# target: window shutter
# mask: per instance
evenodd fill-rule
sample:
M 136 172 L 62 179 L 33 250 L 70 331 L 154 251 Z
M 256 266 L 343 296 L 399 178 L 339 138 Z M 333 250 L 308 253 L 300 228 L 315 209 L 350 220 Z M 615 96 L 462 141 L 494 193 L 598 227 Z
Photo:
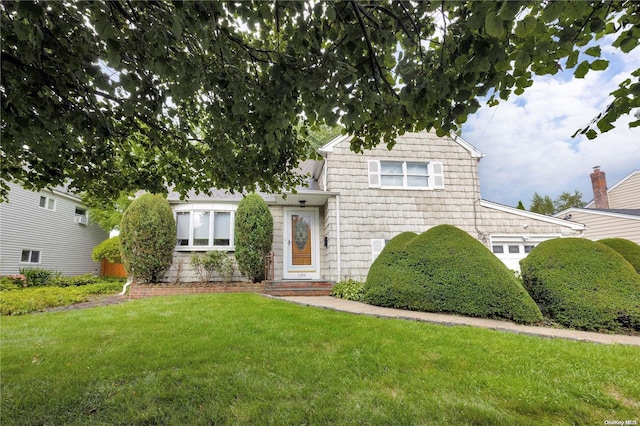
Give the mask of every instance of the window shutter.
M 433 189 L 444 189 L 444 185 L 443 164 L 440 162 L 434 162 L 430 163 L 430 172 L 432 180 L 432 185 Z
M 372 250 L 372 262 L 375 261 L 375 260 L 383 249 L 385 245 L 385 240 L 383 239 L 373 239 L 371 240 Z
M 369 183 L 369 187 L 376 188 L 380 188 L 380 164 L 378 160 L 368 160 L 368 169 Z

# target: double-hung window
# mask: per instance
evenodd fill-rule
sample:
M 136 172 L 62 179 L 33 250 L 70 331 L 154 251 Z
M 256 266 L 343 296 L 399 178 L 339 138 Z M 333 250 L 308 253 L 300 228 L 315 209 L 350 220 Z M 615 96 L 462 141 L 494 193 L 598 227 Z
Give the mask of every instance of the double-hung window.
M 424 190 L 443 189 L 444 185 L 443 170 L 442 163 L 436 162 L 396 161 L 368 160 L 369 182 L 369 186 L 373 188 L 392 189 L 420 189 Z
M 55 199 L 51 197 L 45 196 L 40 196 L 39 203 L 39 207 L 42 208 L 53 211 L 55 210 Z
M 177 247 L 199 249 L 206 249 L 223 248 L 230 249 L 234 246 L 233 237 L 233 212 L 229 211 L 195 210 L 191 211 L 180 211 L 176 212 L 177 233 Z

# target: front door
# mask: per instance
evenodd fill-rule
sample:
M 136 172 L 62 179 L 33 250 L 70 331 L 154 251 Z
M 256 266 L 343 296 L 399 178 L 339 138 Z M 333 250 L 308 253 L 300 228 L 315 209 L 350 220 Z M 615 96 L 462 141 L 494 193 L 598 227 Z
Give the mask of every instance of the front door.
M 305 209 L 285 210 L 284 243 L 285 260 L 284 269 L 284 279 L 319 279 L 318 253 L 319 245 L 318 238 L 319 234 L 318 229 L 318 209 L 306 208 Z

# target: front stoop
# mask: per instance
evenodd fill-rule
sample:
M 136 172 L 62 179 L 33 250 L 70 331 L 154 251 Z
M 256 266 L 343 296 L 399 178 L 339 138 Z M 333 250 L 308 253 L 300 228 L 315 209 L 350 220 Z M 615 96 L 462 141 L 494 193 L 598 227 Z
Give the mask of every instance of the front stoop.
M 271 281 L 266 283 L 264 293 L 273 296 L 329 296 L 335 283 L 326 281 L 290 281 L 284 280 L 282 281 Z

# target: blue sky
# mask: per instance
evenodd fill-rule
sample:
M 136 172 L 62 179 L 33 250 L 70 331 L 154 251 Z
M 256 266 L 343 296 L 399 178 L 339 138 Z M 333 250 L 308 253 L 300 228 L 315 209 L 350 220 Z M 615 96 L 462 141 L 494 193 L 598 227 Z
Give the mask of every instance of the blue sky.
M 590 71 L 583 80 L 572 78 L 573 70 L 561 72 L 554 76 L 536 77 L 533 85 L 520 96 L 514 96 L 495 107 L 484 106 L 464 123 L 462 137 L 486 155 L 480 162 L 480 182 L 482 198 L 515 207 L 520 199 L 528 209 L 534 191 L 554 198 L 564 191 L 572 192 L 576 189 L 583 193 L 583 201 L 590 201 L 593 197 L 589 175 L 595 165 L 605 172 L 609 187 L 640 167 L 640 128 L 629 129 L 628 124 L 633 117 L 620 118 L 615 124 L 616 128 L 590 141 L 584 136 L 570 137 L 575 131 L 589 123 L 611 100 L 609 94 L 634 70 L 640 68 L 640 56 L 637 49 L 626 55 L 612 49 L 603 49 L 606 58 L 611 61 L 608 69 L 601 72 Z

